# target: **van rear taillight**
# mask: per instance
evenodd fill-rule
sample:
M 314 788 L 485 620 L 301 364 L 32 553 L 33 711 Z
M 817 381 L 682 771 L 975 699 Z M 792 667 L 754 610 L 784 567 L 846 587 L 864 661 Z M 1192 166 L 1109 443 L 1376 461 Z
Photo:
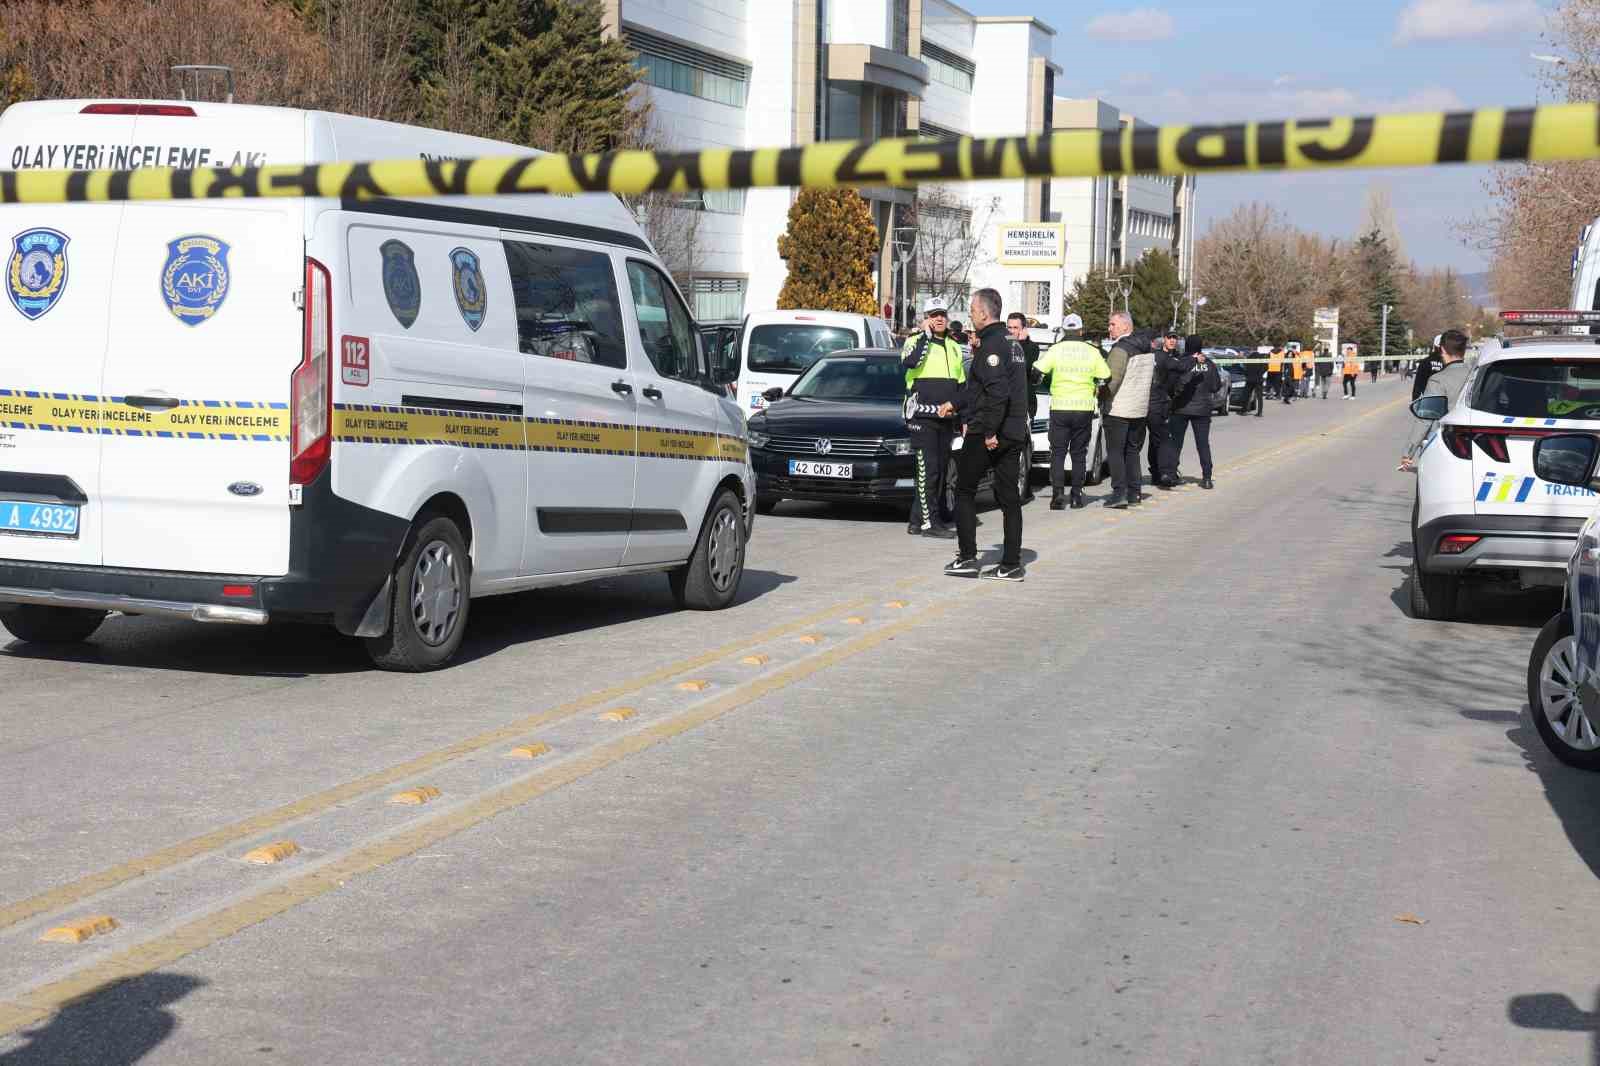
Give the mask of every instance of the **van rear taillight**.
M 192 107 L 181 105 L 161 104 L 109 103 L 90 104 L 81 109 L 80 114 L 101 115 L 180 117 L 198 117 Z
M 308 484 L 326 468 L 331 458 L 331 353 L 332 349 L 331 280 L 327 268 L 309 256 L 306 260 L 303 357 L 291 380 L 291 454 L 290 483 L 298 487 Z

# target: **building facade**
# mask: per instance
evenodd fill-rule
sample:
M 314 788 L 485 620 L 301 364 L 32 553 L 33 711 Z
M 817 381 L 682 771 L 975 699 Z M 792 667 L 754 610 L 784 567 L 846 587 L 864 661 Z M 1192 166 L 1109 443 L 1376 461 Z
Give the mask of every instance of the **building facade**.
M 1080 128 L 1112 129 L 1137 121 L 1102 102 L 1059 99 L 1054 29 L 1032 16 L 978 17 L 944 0 L 604 0 L 607 33 L 622 37 L 638 52 L 655 118 L 654 138 L 661 147 L 683 150 L 804 145 L 818 140 L 951 135 L 1001 136 Z M 879 235 L 878 298 L 903 322 L 919 298 L 935 292 L 956 301 L 978 287 L 997 287 L 1008 306 L 1049 320 L 1060 316 L 1063 292 L 1090 266 L 1129 264 L 1150 247 L 1186 252 L 1193 191 L 1165 178 L 1018 180 L 925 187 L 921 190 L 865 189 Z M 677 208 L 691 215 L 692 238 L 675 269 L 689 279 L 696 315 L 704 320 L 725 319 L 774 306 L 787 271 L 776 250 L 794 193 L 786 188 L 691 194 Z M 998 242 L 1002 226 L 1057 224 L 1065 230 L 1065 253 L 1060 262 L 1002 262 Z

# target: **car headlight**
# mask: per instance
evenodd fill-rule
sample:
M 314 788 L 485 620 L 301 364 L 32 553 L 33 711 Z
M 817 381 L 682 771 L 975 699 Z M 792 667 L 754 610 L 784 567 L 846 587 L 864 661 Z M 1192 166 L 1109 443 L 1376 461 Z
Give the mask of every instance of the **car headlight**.
M 907 456 L 912 454 L 912 446 L 909 438 L 900 438 L 885 441 L 886 446 L 890 449 L 893 455 L 900 456 Z
M 747 441 L 750 448 L 759 450 L 765 448 L 769 445 L 771 438 L 768 434 L 753 430 L 747 429 Z

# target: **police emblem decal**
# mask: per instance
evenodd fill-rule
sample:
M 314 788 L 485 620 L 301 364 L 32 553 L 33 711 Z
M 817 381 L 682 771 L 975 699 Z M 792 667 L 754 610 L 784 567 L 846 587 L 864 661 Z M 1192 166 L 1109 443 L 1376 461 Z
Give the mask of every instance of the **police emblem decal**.
M 209 235 L 194 234 L 176 238 L 168 244 L 168 255 L 162 272 L 162 292 L 169 309 L 176 318 L 187 325 L 195 326 L 215 316 L 226 298 L 230 283 L 230 270 L 227 261 L 230 245 Z
M 459 247 L 449 252 L 452 268 L 453 288 L 458 308 L 467 326 L 475 333 L 481 326 L 486 316 L 487 298 L 486 287 L 477 254 L 465 248 Z
M 381 245 L 383 289 L 390 309 L 402 327 L 409 329 L 417 319 L 420 309 L 421 289 L 412 249 L 402 241 L 390 239 Z
M 7 270 L 8 294 L 13 305 L 26 319 L 36 320 L 50 310 L 63 296 L 68 274 L 67 249 L 69 238 L 54 229 L 36 228 L 17 234 L 13 239 L 13 248 Z

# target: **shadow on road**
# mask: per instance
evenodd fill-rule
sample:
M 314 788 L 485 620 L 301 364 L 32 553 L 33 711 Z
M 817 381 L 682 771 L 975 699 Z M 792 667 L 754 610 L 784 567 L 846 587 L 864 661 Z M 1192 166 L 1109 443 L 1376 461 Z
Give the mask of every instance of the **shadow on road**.
M 1465 580 L 1461 585 L 1458 602 L 1458 622 L 1491 624 L 1503 626 L 1538 629 L 1561 608 L 1562 590 L 1558 588 L 1521 589 L 1515 581 L 1485 580 Z M 1413 545 L 1408 541 L 1397 543 L 1381 557 L 1386 560 L 1404 560 L 1404 563 L 1380 563 L 1381 568 L 1393 572 L 1399 581 L 1390 594 L 1390 600 L 1400 614 L 1410 617 L 1409 582 L 1413 564 Z
M 1589 1060 L 1592 1066 L 1600 1066 L 1600 998 L 1595 1012 L 1587 1012 L 1578 1007 L 1568 995 L 1558 993 L 1538 993 L 1513 996 L 1508 1002 L 1507 1011 L 1509 1020 L 1518 1027 L 1535 1030 L 1592 1034 Z
M 40 1026 L 21 1031 L 22 1046 L 0 1054 L 0 1066 L 80 1066 L 91 1063 L 101 1066 L 128 1066 L 139 1061 L 172 1034 L 179 1023 L 168 1007 L 207 982 L 188 975 L 157 973 L 120 981 L 66 1007 Z
M 360 640 L 343 636 L 328 626 L 283 623 L 260 627 L 211 626 L 143 617 L 111 619 L 87 644 L 64 646 L 36 645 L 14 640 L 0 645 L 0 660 L 10 658 L 250 677 L 297 679 L 309 676 L 364 672 L 373 669 Z M 468 663 L 529 642 L 648 619 L 678 612 L 665 577 L 659 573 L 606 579 L 560 588 L 474 599 L 467 632 L 455 663 Z M 756 600 L 798 578 L 773 571 L 746 569 L 734 607 Z

